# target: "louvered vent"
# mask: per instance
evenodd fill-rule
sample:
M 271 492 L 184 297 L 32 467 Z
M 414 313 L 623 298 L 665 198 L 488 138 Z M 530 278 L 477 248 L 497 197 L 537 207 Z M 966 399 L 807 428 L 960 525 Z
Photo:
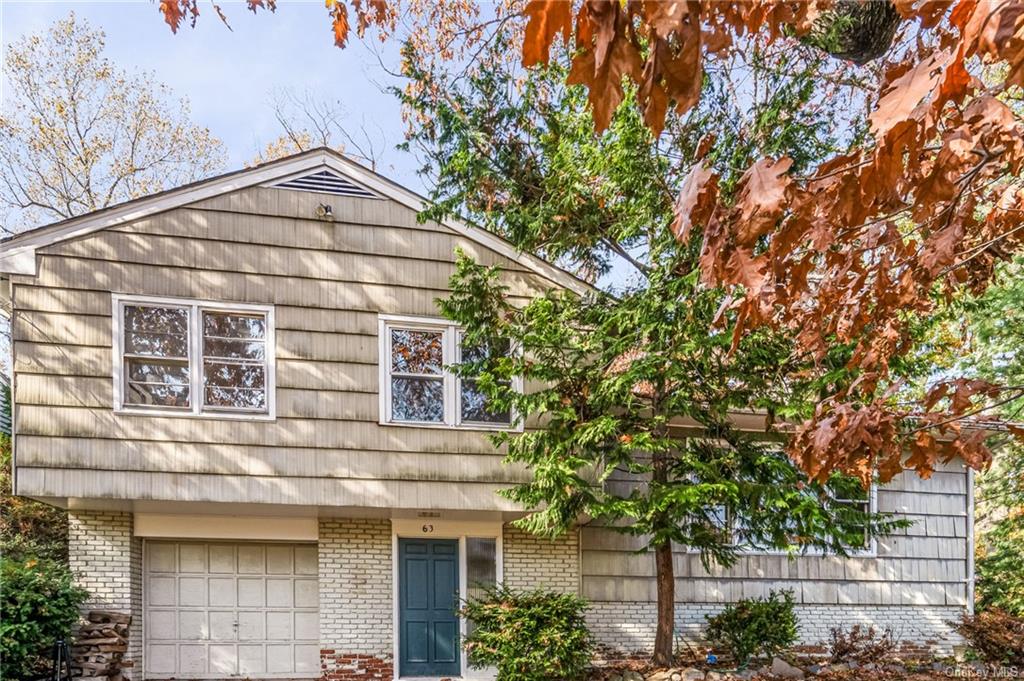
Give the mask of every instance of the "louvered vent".
M 363 198 L 379 198 L 377 195 L 365 189 L 330 171 L 325 170 L 277 184 L 275 187 L 279 188 L 318 192 L 344 196 Z

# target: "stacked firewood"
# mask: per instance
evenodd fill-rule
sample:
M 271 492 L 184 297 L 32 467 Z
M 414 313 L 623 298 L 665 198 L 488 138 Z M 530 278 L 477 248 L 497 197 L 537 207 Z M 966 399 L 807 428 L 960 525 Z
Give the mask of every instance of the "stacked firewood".
M 105 611 L 90 611 L 86 617 L 87 622 L 80 625 L 71 654 L 71 664 L 73 676 L 90 677 L 90 681 L 123 681 L 122 673 L 123 657 L 127 651 L 129 626 L 132 618 L 127 614 Z

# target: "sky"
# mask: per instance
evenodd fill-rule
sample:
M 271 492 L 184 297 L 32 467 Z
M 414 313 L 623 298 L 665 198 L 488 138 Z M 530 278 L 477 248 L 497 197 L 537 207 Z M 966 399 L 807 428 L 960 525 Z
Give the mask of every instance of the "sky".
M 27 34 L 44 32 L 49 24 L 72 13 L 106 32 L 106 55 L 122 69 L 152 73 L 154 78 L 190 100 L 193 121 L 207 127 L 224 142 L 229 155 L 228 170 L 238 168 L 254 157 L 257 150 L 282 132 L 269 103 L 274 89 L 287 88 L 342 102 L 352 131 L 364 126 L 384 150 L 377 170 L 415 191 L 424 192 L 423 182 L 416 174 L 417 163 L 410 154 L 395 149 L 404 132 L 398 100 L 384 89 L 402 82 L 388 74 L 386 69 L 397 70 L 398 54 L 395 43 L 383 44 L 368 34 L 365 43 L 353 35 L 346 49 L 336 49 L 323 0 L 279 0 L 276 14 L 263 11 L 253 15 L 241 1 L 218 0 L 233 30 L 219 20 L 209 0 L 200 0 L 200 18 L 194 30 L 185 24 L 175 36 L 163 19 L 155 0 L 83 0 L 0 0 L 0 42 L 3 48 Z M 0 108 L 4 104 L 5 83 L 0 80 Z

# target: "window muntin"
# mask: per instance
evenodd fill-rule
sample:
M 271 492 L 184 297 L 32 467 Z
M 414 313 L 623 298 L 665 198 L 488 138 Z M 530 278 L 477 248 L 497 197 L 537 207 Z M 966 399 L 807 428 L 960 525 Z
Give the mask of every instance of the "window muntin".
M 486 357 L 489 350 L 461 346 L 462 334 L 458 327 L 443 320 L 388 316 L 382 315 L 380 319 L 381 359 L 381 423 L 491 429 L 509 427 L 512 422 L 511 413 L 494 413 L 488 410 L 485 397 L 473 378 L 460 378 L 447 368 L 450 364 L 478 361 Z
M 187 415 L 246 414 L 272 417 L 273 392 L 272 307 L 250 305 L 225 306 L 202 302 L 173 299 L 148 300 L 115 295 L 115 366 L 116 408 L 120 410 Z

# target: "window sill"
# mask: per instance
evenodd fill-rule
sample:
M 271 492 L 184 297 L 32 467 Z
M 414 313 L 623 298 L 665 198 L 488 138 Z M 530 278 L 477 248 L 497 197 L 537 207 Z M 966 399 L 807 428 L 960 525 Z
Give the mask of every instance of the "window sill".
M 189 411 L 150 409 L 114 408 L 115 415 L 163 417 L 194 419 L 224 420 L 241 421 L 260 421 L 267 422 L 276 420 L 276 416 L 272 414 L 238 413 L 228 412 L 202 412 L 198 413 Z
M 497 425 L 491 426 L 484 424 L 451 424 L 443 423 L 388 421 L 381 420 L 377 423 L 381 426 L 404 428 L 416 428 L 437 429 L 458 431 L 499 432 L 509 432 L 516 433 L 523 432 L 523 426 L 517 426 Z

